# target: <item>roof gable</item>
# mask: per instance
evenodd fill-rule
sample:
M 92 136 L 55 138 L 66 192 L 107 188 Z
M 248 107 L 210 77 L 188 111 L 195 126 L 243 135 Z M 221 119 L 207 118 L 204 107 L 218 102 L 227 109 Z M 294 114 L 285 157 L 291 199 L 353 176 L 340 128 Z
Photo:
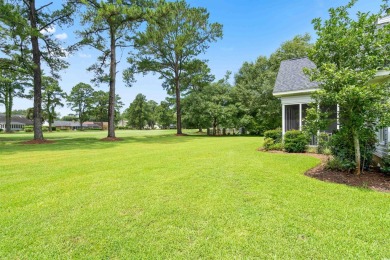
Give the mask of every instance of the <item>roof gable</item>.
M 318 88 L 318 83 L 310 81 L 309 77 L 303 73 L 303 68 L 316 68 L 315 64 L 307 58 L 301 58 L 299 59 L 295 59 L 282 61 L 279 70 L 276 80 L 274 89 L 273 93 L 275 94 L 279 93 L 294 92 L 303 92 L 306 90 L 310 90 Z

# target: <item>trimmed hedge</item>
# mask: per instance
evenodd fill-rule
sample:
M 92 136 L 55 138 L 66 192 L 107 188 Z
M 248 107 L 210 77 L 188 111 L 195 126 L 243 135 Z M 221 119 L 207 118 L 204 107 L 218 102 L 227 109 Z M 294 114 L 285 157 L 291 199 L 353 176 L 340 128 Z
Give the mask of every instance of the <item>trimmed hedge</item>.
M 274 140 L 275 143 L 281 143 L 282 141 L 282 130 L 281 128 L 277 128 L 277 129 L 265 131 L 264 134 L 265 139 L 269 138 L 273 140 Z
M 290 153 L 301 153 L 305 152 L 309 141 L 307 137 L 302 131 L 296 130 L 290 130 L 292 131 L 287 131 L 284 136 L 284 150 Z

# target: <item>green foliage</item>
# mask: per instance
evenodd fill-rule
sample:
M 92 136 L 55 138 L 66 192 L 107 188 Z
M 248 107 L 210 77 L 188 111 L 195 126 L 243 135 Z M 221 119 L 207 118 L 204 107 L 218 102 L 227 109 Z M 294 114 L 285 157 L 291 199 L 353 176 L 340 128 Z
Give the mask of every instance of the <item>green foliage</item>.
M 380 164 L 380 168 L 381 172 L 388 174 L 390 174 L 390 155 L 387 155 L 383 157 Z
M 275 143 L 281 143 L 282 141 L 282 130 L 281 128 L 277 128 L 277 129 L 265 131 L 264 133 L 264 137 L 267 138 L 269 138 L 275 141 Z
M 211 43 L 222 37 L 222 25 L 217 23 L 209 23 L 209 14 L 205 8 L 197 7 L 191 7 L 183 0 L 173 2 L 159 1 L 149 20 L 145 31 L 137 35 L 135 42 L 135 47 L 139 52 L 139 54 L 128 59 L 131 66 L 124 74 L 125 80 L 133 79 L 133 73 L 138 72 L 146 73 L 151 72 L 158 73 L 164 81 L 163 87 L 167 89 L 168 93 L 175 95 L 176 99 L 177 133 L 181 135 L 181 106 L 180 104 L 181 92 L 186 91 L 196 78 L 209 78 L 205 74 L 209 74 L 204 68 L 205 61 L 198 60 L 196 57 L 205 52 Z
M 72 88 L 71 92 L 67 97 L 68 106 L 77 114 L 79 122 L 82 127 L 82 123 L 88 120 L 90 114 L 93 106 L 94 101 L 93 98 L 94 90 L 91 85 L 84 83 L 81 82 L 76 85 Z
M 305 152 L 309 141 L 308 140 L 307 136 L 302 131 L 296 130 L 290 130 L 292 131 L 287 131 L 284 136 L 284 150 L 290 153 L 301 153 Z
M 128 121 L 128 125 L 135 128 L 140 130 L 143 129 L 147 122 L 149 115 L 149 110 L 148 105 L 149 105 L 146 99 L 146 96 L 142 94 L 138 94 L 130 105 L 128 109 L 124 112 L 124 116 Z
M 27 132 L 33 132 L 33 126 L 31 125 L 27 125 L 29 126 L 24 126 L 24 131 Z
M 271 150 L 276 150 L 281 151 L 285 148 L 284 147 L 283 143 L 279 142 L 275 142 L 275 140 L 271 138 L 265 138 L 264 141 L 263 146 L 266 151 Z
M 161 101 L 159 105 L 156 109 L 157 122 L 158 122 L 160 126 L 164 129 L 168 129 L 171 124 L 173 124 L 173 122 L 175 122 L 174 114 L 174 110 L 169 106 L 171 106 L 169 102 L 165 101 Z
M 355 153 L 353 141 L 353 136 L 350 135 L 346 128 L 342 128 L 334 134 L 333 134 L 330 140 L 329 145 L 332 155 L 340 162 L 345 166 L 356 167 L 355 157 Z M 372 161 L 373 152 L 375 151 L 376 137 L 376 133 L 369 128 L 367 128 L 361 132 L 359 140 L 361 144 L 361 157 L 362 167 L 368 168 Z M 348 168 L 348 170 L 352 170 L 354 168 Z
M 277 74 L 280 66 L 281 61 L 288 59 L 304 57 L 307 56 L 310 46 L 310 36 L 307 34 L 303 36 L 298 35 L 291 40 L 283 43 L 278 50 L 271 54 L 270 58 L 263 56 L 258 57 L 255 62 L 244 62 L 235 77 L 235 86 L 232 91 L 232 99 L 238 109 L 236 125 L 248 129 L 251 134 L 263 135 L 264 131 L 274 129 L 281 126 L 281 104 L 279 99 L 273 96 L 273 91 Z
M 330 143 L 331 136 L 329 134 L 322 132 L 318 135 L 318 140 L 317 153 L 321 154 L 325 154 L 325 153 L 330 147 L 329 143 Z
M 309 53 L 310 59 L 316 64 L 317 68 L 307 72 L 313 81 L 319 82 L 320 90 L 315 93 L 313 97 L 318 105 L 330 106 L 335 104 L 339 105 L 339 116 L 340 124 L 346 133 L 342 135 L 346 138 L 343 143 L 347 144 L 347 140 L 353 144 L 353 150 L 348 150 L 339 160 L 345 159 L 350 160 L 352 152 L 356 167 L 357 175 L 363 166 L 358 153 L 365 144 L 361 142 L 365 137 L 365 132 L 368 128 L 373 133 L 380 125 L 386 125 L 390 123 L 390 98 L 390 89 L 387 83 L 374 78 L 377 70 L 382 68 L 386 69 L 390 58 L 390 36 L 389 32 L 390 24 L 378 26 L 377 22 L 381 15 L 361 12 L 357 13 L 356 17 L 348 13 L 356 2 L 352 0 L 345 6 L 329 9 L 329 19 L 324 21 L 320 18 L 314 19 L 313 24 L 318 36 L 316 43 Z M 387 9 L 388 5 L 384 3 L 381 12 Z M 319 116 L 314 119 L 322 118 Z
M 338 171 L 352 171 L 356 166 L 354 161 L 348 160 L 343 160 L 339 158 L 335 157 L 333 158 L 327 162 L 326 167 L 325 165 L 326 169 L 328 169 Z

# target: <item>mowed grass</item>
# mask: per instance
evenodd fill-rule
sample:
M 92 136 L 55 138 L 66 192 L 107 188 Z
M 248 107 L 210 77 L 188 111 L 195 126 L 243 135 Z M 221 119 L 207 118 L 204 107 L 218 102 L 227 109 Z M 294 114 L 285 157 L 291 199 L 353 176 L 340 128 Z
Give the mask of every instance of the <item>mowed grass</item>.
M 124 139 L 119 142 L 103 142 L 98 139 L 105 137 L 105 132 L 58 133 L 46 134 L 47 139 L 55 140 L 54 144 L 36 145 L 21 145 L 22 141 L 31 139 L 31 134 L 0 135 L 0 258 L 21 259 L 92 258 L 129 258 L 136 259 L 173 258 L 192 259 L 196 258 L 233 259 L 255 258 L 302 259 L 390 259 L 390 195 L 373 191 L 318 181 L 302 175 L 305 171 L 319 163 L 317 159 L 301 155 L 261 153 L 256 150 L 263 141 L 258 137 L 211 137 L 193 136 L 175 137 L 172 131 L 118 131 L 117 136 Z

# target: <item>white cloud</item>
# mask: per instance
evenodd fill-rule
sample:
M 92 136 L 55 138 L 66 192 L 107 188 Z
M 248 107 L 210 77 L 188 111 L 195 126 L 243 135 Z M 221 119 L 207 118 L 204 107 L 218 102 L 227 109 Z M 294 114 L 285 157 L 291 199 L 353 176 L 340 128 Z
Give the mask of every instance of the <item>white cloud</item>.
M 62 33 L 60 34 L 56 34 L 55 37 L 56 39 L 63 40 L 67 39 L 68 35 L 66 33 Z
M 86 54 L 81 52 L 82 53 L 80 53 L 77 55 L 81 58 L 89 58 L 93 57 L 89 54 Z
M 40 31 L 42 34 L 52 34 L 56 32 L 56 30 L 55 26 L 51 26 L 49 27 L 44 29 Z

